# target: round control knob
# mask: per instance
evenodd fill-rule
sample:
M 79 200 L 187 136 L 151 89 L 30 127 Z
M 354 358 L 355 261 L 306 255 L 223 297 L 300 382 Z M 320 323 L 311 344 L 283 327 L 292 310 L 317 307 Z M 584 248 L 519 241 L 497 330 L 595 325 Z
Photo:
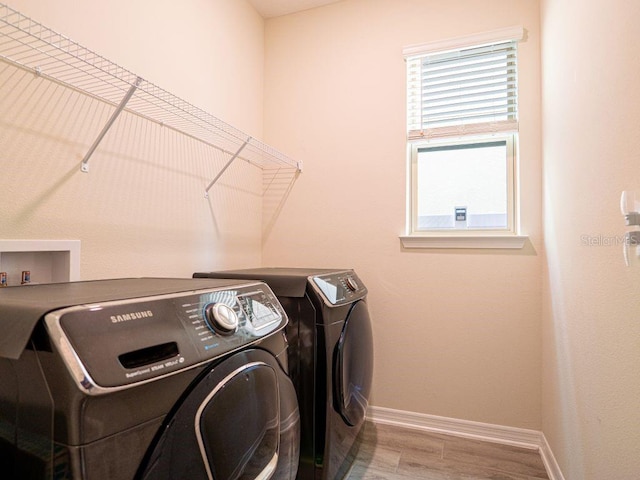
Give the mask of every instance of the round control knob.
M 348 289 L 353 292 L 357 290 L 358 289 L 358 285 L 355 280 L 351 277 L 347 277 L 345 280 L 345 284 Z
M 206 305 L 204 312 L 206 321 L 213 330 L 220 334 L 227 335 L 234 333 L 238 326 L 238 318 L 236 312 L 229 306 L 223 303 L 215 303 Z

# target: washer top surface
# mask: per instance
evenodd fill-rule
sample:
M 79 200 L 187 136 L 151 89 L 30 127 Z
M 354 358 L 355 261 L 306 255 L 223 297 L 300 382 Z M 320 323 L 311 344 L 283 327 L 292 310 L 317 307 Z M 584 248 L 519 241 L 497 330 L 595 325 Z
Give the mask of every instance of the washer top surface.
M 343 305 L 364 297 L 367 293 L 367 289 L 352 269 L 287 268 L 269 268 L 257 268 L 211 272 L 194 273 L 194 278 L 218 278 L 251 279 L 263 281 L 268 284 L 275 294 L 279 297 L 304 297 L 308 291 L 318 295 L 326 305 L 331 306 Z
M 267 267 L 265 268 L 253 268 L 245 269 L 195 273 L 193 278 L 222 278 L 253 279 L 265 281 L 272 289 L 277 296 L 288 297 L 304 297 L 309 277 L 317 275 L 321 275 L 348 270 L 349 269 L 329 269 L 307 268 L 297 268 Z
M 0 338 L 0 357 L 14 359 L 18 359 L 25 347 L 37 322 L 49 312 L 70 306 L 158 295 L 210 288 L 218 288 L 242 284 L 246 282 L 232 280 L 206 279 L 140 278 L 117 279 L 19 286 L 0 288 L 0 330 L 4 333 Z

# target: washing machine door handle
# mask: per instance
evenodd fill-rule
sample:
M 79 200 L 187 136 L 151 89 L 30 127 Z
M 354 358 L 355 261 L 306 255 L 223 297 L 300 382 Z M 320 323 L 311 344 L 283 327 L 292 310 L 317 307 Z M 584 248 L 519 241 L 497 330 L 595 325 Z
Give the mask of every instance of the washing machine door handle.
M 358 426 L 364 422 L 371 390 L 373 365 L 373 339 L 370 318 L 365 301 L 358 301 L 353 304 L 346 319 L 337 345 L 334 354 L 334 407 L 349 426 Z

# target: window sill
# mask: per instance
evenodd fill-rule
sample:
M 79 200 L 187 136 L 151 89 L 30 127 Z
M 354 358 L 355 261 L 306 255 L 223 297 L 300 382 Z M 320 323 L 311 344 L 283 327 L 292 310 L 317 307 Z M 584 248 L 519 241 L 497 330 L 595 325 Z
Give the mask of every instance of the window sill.
M 403 246 L 408 249 L 427 248 L 432 248 L 449 249 L 453 248 L 464 249 L 522 249 L 529 236 L 523 235 L 416 235 L 399 236 Z

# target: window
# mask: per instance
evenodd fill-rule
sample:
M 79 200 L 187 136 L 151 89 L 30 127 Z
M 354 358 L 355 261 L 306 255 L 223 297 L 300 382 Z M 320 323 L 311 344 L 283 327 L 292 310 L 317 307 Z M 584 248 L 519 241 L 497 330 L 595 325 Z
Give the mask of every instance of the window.
M 413 144 L 412 149 L 412 189 L 418 193 L 415 197 L 416 203 L 411 210 L 415 212 L 414 223 L 411 229 L 415 232 L 453 229 L 460 230 L 500 230 L 513 231 L 513 183 L 513 136 L 502 136 L 489 138 L 464 140 L 459 142 L 446 142 L 442 144 Z
M 409 235 L 515 235 L 517 231 L 516 177 L 515 172 L 518 131 L 517 42 L 522 36 L 522 28 L 502 30 L 479 36 L 406 49 L 407 77 L 407 135 L 410 168 L 409 172 L 408 231 Z

